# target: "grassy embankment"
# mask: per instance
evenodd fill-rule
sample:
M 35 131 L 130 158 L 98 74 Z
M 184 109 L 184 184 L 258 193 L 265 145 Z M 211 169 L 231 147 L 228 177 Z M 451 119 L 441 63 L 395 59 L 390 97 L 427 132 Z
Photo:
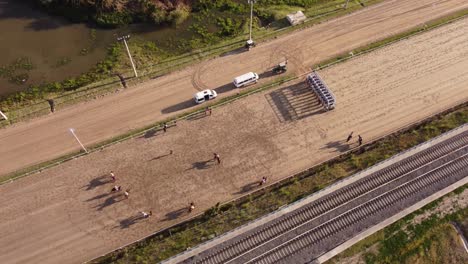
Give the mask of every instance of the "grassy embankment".
M 350 258 L 359 259 L 368 264 L 381 263 L 466 263 L 467 257 L 460 240 L 455 230 L 450 222 L 462 223 L 467 221 L 468 217 L 468 207 L 459 207 L 455 204 L 452 209 L 435 213 L 434 210 L 441 204 L 443 200 L 452 198 L 456 196 L 466 195 L 468 186 L 464 185 L 453 192 L 429 204 L 383 229 L 362 240 L 325 263 L 329 264 L 344 263 L 348 262 Z M 422 221 L 415 221 L 415 218 L 423 216 Z M 459 253 L 455 248 L 461 249 Z
M 204 214 L 184 223 L 163 231 L 128 247 L 110 254 L 95 261 L 95 263 L 149 263 L 159 261 L 167 258 L 228 231 L 275 210 L 284 205 L 289 204 L 315 192 L 331 184 L 403 151 L 468 122 L 468 105 L 466 104 L 449 113 L 439 115 L 411 128 L 396 133 L 364 147 L 353 151 L 293 177 L 248 195 L 235 201 L 213 207 Z
M 223 53 L 237 49 L 244 44 L 248 28 L 247 19 L 248 7 L 243 0 L 241 5 L 237 1 L 227 0 L 225 1 L 209 1 L 215 4 L 195 6 L 186 24 L 173 25 L 180 28 L 180 38 L 171 38 L 158 42 L 148 41 L 142 38 L 136 37 L 129 42 L 130 48 L 139 72 L 139 78 L 126 81 L 131 85 L 159 76 L 205 59 L 217 56 Z M 31 86 L 28 90 L 14 94 L 5 98 L 0 98 L 0 109 L 9 116 L 9 121 L 0 121 L 0 127 L 48 113 L 50 109 L 48 103 L 43 99 L 54 98 L 58 110 L 66 105 L 80 101 L 93 99 L 104 94 L 113 92 L 121 87 L 120 83 L 113 73 L 120 72 L 129 79 L 133 74 L 125 50 L 121 44 L 114 44 L 109 47 L 107 57 L 88 72 L 76 77 L 59 82 L 54 82 Z M 254 39 L 259 42 L 300 28 L 307 27 L 320 22 L 349 13 L 362 8 L 358 1 L 351 1 L 346 11 L 341 7 L 346 0 L 318 1 L 305 1 L 299 0 L 289 1 L 289 6 L 284 4 L 284 0 L 273 0 L 263 5 L 259 3 L 255 7 Z M 303 10 L 310 19 L 304 24 L 293 27 L 288 27 L 284 15 L 295 10 Z M 4 69 L 10 77 L 20 75 L 15 73 L 15 69 L 27 73 L 28 70 L 17 66 L 23 64 L 13 63 L 0 69 L 0 74 Z M 367 0 L 362 2 L 370 5 L 383 0 Z

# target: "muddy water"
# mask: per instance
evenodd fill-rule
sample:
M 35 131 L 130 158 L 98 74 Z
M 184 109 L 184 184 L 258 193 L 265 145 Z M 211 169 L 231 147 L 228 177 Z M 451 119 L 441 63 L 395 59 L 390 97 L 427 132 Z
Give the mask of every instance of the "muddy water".
M 17 0 L 0 0 L 0 67 L 3 67 L 3 73 L 0 71 L 0 96 L 23 90 L 33 84 L 39 84 L 45 82 L 58 81 L 75 76 L 87 71 L 106 56 L 106 47 L 115 42 L 117 35 L 129 33 L 136 37 L 162 44 L 168 45 L 174 38 L 188 37 L 187 30 L 190 20 L 175 28 L 170 27 L 164 28 L 146 25 L 133 25 L 129 27 L 111 30 L 97 29 L 84 24 L 72 24 L 58 17 L 51 16 Z
M 2 75 L 0 79 L 0 96 L 27 88 L 31 84 L 52 81 L 58 81 L 68 77 L 76 75 L 90 68 L 105 56 L 105 47 L 114 40 L 112 31 L 99 30 L 95 31 L 83 24 L 72 24 L 58 18 L 49 16 L 41 12 L 35 10 L 30 6 L 15 0 L 0 0 L 0 67 L 7 67 L 11 68 L 16 64 L 16 70 L 10 70 L 8 76 Z M 23 66 L 25 61 L 31 64 L 32 69 Z M 15 63 L 19 58 L 23 58 L 21 63 Z M 8 80 L 20 75 L 16 80 Z

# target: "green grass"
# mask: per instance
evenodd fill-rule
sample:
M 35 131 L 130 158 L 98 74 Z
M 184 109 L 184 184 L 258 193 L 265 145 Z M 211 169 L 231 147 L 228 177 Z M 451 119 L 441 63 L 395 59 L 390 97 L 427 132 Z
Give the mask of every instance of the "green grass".
M 93 263 L 152 263 L 168 258 L 209 239 L 233 229 L 250 221 L 275 210 L 284 205 L 289 204 L 315 192 L 331 184 L 379 162 L 391 156 L 468 122 L 468 105 L 466 104 L 446 114 L 441 114 L 411 128 L 396 133 L 364 147 L 351 152 L 286 180 L 232 202 L 216 206 L 208 211 L 203 215 L 172 228 L 165 230 L 137 243 L 98 259 Z M 364 247 L 369 246 L 384 236 L 388 237 L 402 226 L 394 224 L 384 232 L 380 232 L 360 244 Z M 397 241 L 404 241 L 410 239 L 400 233 L 387 241 L 384 252 L 386 256 L 399 248 Z M 426 224 L 423 229 L 430 228 Z M 410 215 L 404 219 L 411 219 Z M 430 204 L 424 208 L 430 208 Z

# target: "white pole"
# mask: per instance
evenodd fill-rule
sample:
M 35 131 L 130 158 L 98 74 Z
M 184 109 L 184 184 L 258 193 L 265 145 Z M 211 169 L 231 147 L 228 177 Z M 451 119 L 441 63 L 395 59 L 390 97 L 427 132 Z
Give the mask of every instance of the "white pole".
M 88 153 L 88 152 L 87 150 L 78 138 L 75 133 L 74 129 L 72 128 L 69 129 L 69 130 L 73 135 L 80 145 L 85 152 Z
M 126 39 L 127 39 L 131 36 L 130 35 L 126 35 L 128 36 L 124 36 L 117 39 L 119 40 L 123 40 L 125 46 L 127 51 L 127 53 L 129 57 L 132 67 L 134 71 L 135 77 L 139 77 L 138 76 L 135 65 L 134 64 L 132 57 L 127 44 Z
M 0 111 L 0 115 L 6 120 L 8 120 L 7 116 L 3 113 Z
M 250 0 L 248 1 L 251 5 L 250 16 L 250 27 L 249 36 L 249 40 L 252 40 L 252 26 L 253 20 L 252 22 L 253 18 L 253 8 L 254 0 Z

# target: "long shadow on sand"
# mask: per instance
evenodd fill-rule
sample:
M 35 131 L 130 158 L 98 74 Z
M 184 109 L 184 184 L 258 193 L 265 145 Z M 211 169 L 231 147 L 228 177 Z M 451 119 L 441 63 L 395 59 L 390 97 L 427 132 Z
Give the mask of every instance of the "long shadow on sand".
M 207 169 L 213 166 L 213 164 L 214 164 L 212 159 L 209 160 L 196 162 L 192 163 L 192 167 L 188 170 L 193 169 L 199 169 L 197 170 Z
M 99 211 L 103 210 L 105 208 L 123 200 L 124 198 L 123 194 L 118 194 L 107 198 L 106 200 L 99 205 L 95 207 Z
M 340 152 L 344 152 L 350 150 L 351 148 L 349 144 L 343 141 L 331 141 L 333 142 L 329 142 L 323 147 L 320 149 L 334 149 Z
M 166 214 L 164 219 L 161 221 L 168 221 L 176 219 L 184 215 L 187 215 L 189 213 L 187 208 L 181 208 L 174 211 L 170 212 Z
M 208 115 L 207 115 L 205 111 L 200 111 L 202 112 L 198 112 L 191 115 L 186 118 L 187 121 L 193 121 L 201 119 L 210 116 Z
M 167 153 L 169 154 L 165 154 L 154 157 L 152 159 L 148 160 L 148 162 L 158 160 L 168 156 L 171 156 L 171 153 Z
M 88 185 L 83 186 L 82 188 L 86 188 L 86 190 L 91 190 L 99 186 L 107 184 L 112 182 L 112 181 L 108 175 L 103 175 L 91 180 L 88 184 Z
M 243 194 L 251 191 L 257 188 L 258 186 L 259 188 L 259 182 L 257 181 L 255 182 L 254 182 L 244 185 L 241 189 L 241 190 L 233 194 Z
M 101 194 L 93 197 L 86 200 L 88 202 L 95 200 L 96 200 L 106 197 L 112 193 L 103 193 L 105 194 Z
M 123 229 L 128 228 L 146 218 L 140 214 L 132 216 L 131 216 L 127 218 L 120 221 L 119 225 L 121 229 Z

